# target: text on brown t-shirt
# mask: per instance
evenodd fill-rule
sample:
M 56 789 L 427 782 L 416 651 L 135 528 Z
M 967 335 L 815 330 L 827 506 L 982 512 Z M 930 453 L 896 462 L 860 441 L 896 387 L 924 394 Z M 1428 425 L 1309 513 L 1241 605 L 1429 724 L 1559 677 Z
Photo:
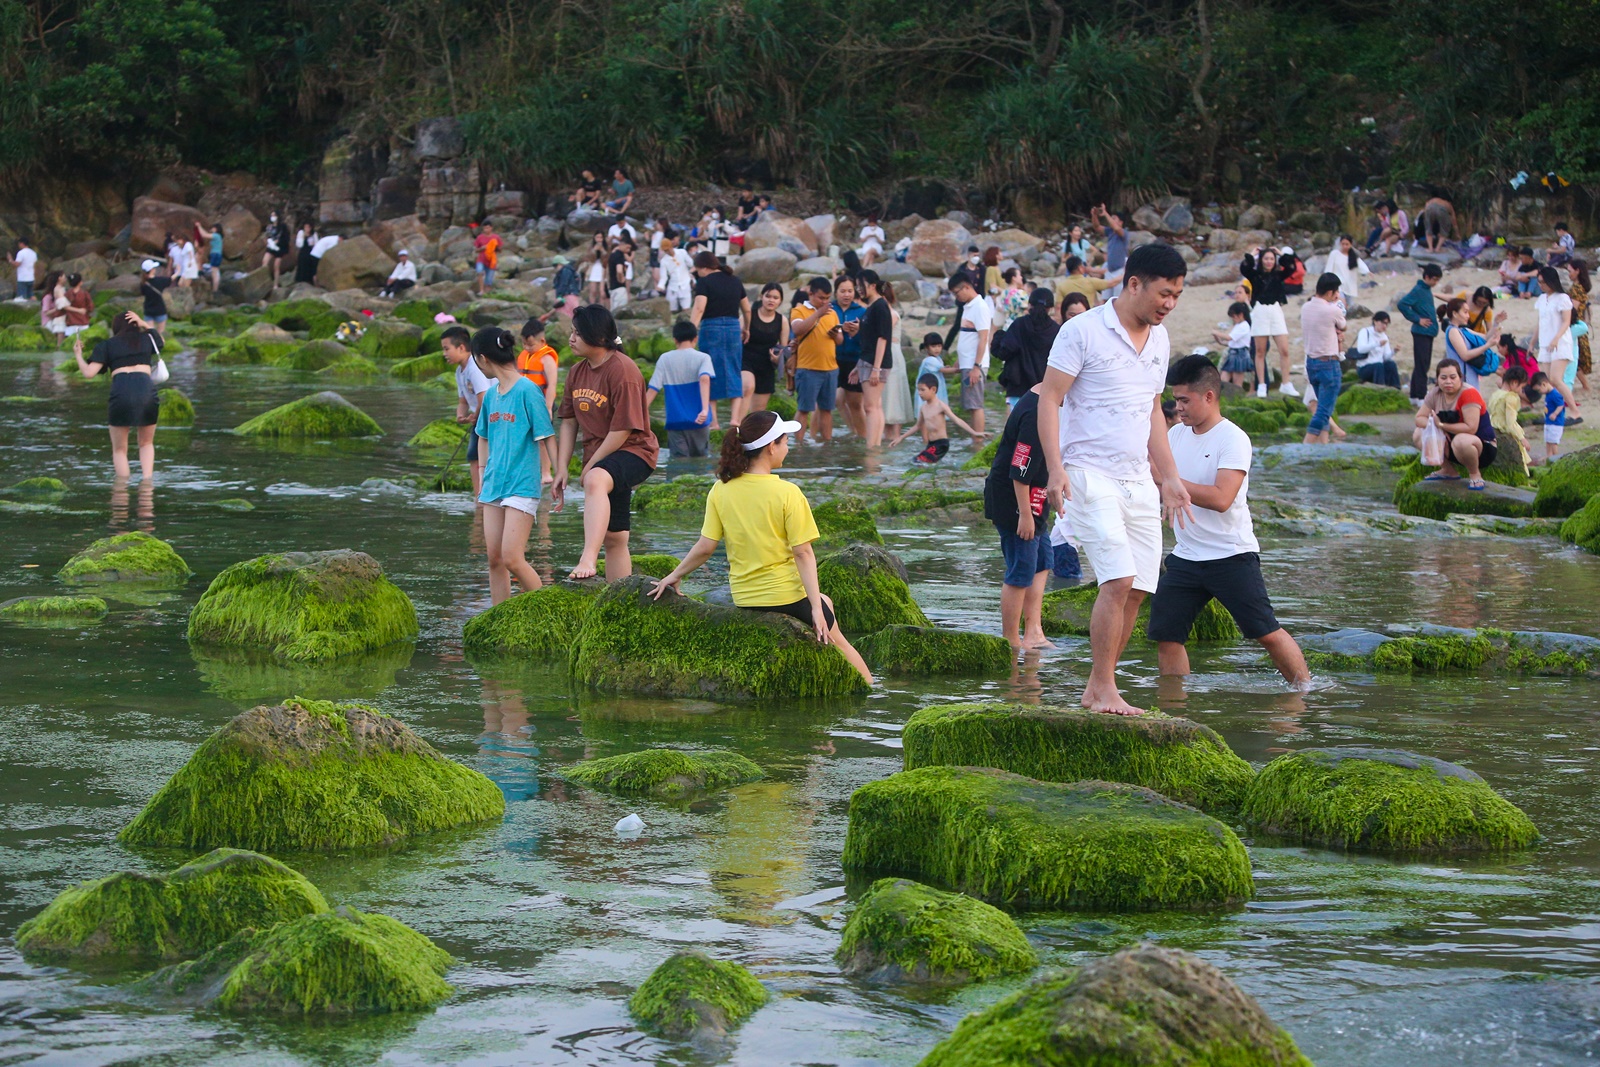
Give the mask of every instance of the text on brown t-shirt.
M 575 419 L 582 434 L 584 463 L 588 461 L 608 433 L 627 429 L 628 437 L 620 450 L 632 453 L 655 468 L 659 445 L 650 425 L 644 398 L 645 382 L 636 364 L 624 354 L 613 352 L 597 366 L 588 359 L 582 360 L 569 371 L 557 414 L 558 419 Z

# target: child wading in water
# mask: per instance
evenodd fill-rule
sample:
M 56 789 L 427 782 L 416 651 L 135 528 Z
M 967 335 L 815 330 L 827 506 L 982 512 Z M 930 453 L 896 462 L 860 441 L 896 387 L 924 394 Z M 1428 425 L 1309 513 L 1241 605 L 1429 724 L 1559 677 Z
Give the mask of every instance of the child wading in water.
M 917 419 L 912 428 L 894 437 L 889 443 L 892 448 L 912 433 L 920 433 L 926 446 L 915 458 L 916 463 L 931 464 L 943 459 L 948 451 L 949 445 L 946 419 L 953 421 L 976 440 L 981 440 L 984 435 L 975 431 L 949 408 L 948 404 L 938 396 L 942 380 L 937 374 L 930 373 L 919 376 L 917 390 L 920 403 Z
M 833 645 L 870 685 L 874 680 L 864 661 L 838 628 L 831 600 L 820 592 L 813 541 L 820 535 L 803 492 L 777 475 L 789 452 L 788 435 L 801 432 L 801 424 L 782 420 L 776 413 L 764 410 L 751 413 L 724 434 L 716 481 L 708 493 L 701 537 L 671 573 L 654 584 L 651 595 L 658 599 L 669 588 L 680 593 L 679 583 L 712 556 L 719 542 L 725 542 L 733 602 L 739 608 L 792 615 L 813 630 L 819 642 Z
M 494 383 L 483 395 L 474 433 L 481 439 L 484 465 L 480 501 L 484 506 L 484 526 L 492 603 L 497 604 L 509 598 L 513 576 L 525 592 L 541 588 L 541 581 L 524 556 L 541 493 L 539 442 L 555 435 L 546 401 L 538 388 L 517 367 L 517 346 L 511 333 L 496 327 L 486 327 L 473 336 L 471 348 L 479 367 Z

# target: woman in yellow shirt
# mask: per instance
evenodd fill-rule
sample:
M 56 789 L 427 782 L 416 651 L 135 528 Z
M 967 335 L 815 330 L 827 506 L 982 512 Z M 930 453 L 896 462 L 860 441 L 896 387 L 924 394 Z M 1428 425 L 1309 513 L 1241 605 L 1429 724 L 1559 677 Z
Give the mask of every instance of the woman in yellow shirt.
M 831 600 L 820 592 L 813 541 L 820 535 L 802 490 L 773 473 L 783 465 L 789 451 L 788 436 L 801 430 L 800 423 L 782 420 L 775 412 L 763 410 L 751 413 L 724 435 L 717 480 L 708 493 L 701 537 L 677 567 L 653 586 L 652 597 L 659 598 L 668 587 L 680 593 L 680 581 L 710 559 L 719 542 L 725 542 L 733 601 L 741 609 L 787 613 L 813 629 L 820 643 L 833 645 L 871 685 L 873 678 L 863 659 L 838 628 Z

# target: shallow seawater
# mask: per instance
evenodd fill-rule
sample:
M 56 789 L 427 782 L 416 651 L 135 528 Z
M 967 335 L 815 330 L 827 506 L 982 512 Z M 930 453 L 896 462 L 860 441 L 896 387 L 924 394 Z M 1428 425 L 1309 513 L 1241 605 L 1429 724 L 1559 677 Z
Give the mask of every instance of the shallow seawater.
M 0 485 L 41 473 L 63 478 L 72 490 L 56 509 L 0 508 L 0 598 L 53 590 L 53 571 L 93 537 L 140 526 L 174 542 L 198 574 L 181 593 L 116 603 L 104 623 L 79 630 L 6 628 L 0 656 L 0 1063 L 913 1064 L 967 1013 L 1017 987 L 1012 980 L 931 996 L 864 987 L 841 978 L 831 959 L 848 907 L 840 858 L 850 791 L 899 768 L 899 728 L 922 703 L 980 696 L 1073 701 L 1086 672 L 1086 643 L 1069 639 L 1003 678 L 890 682 L 862 700 L 734 706 L 573 693 L 558 663 L 474 664 L 461 654 L 461 624 L 488 605 L 479 527 L 466 498 L 361 484 L 426 471 L 402 442 L 453 403 L 451 395 L 399 384 L 338 385 L 389 431 L 383 441 L 274 447 L 221 432 L 267 407 L 321 387 L 312 376 L 248 368 L 208 369 L 180 355 L 173 379 L 197 401 L 199 428 L 158 433 L 159 486 L 112 492 L 101 386 L 69 382 L 50 370 L 60 357 L 0 357 L 0 395 L 37 394 L 51 402 L 0 406 Z M 1539 848 L 1505 859 L 1403 861 L 1252 842 L 1257 898 L 1239 911 L 1201 914 L 1025 916 L 1022 923 L 1050 964 L 1072 964 L 1146 938 L 1202 953 L 1262 1001 L 1316 1063 L 1327 1065 L 1582 1064 L 1600 1053 L 1600 817 L 1593 784 L 1600 758 L 1600 684 L 1588 679 L 1323 677 L 1309 694 L 1289 695 L 1250 647 L 1198 650 L 1187 692 L 1158 686 L 1153 653 L 1133 648 L 1124 669 L 1134 697 L 1207 722 L 1257 764 L 1293 747 L 1354 741 L 1410 748 L 1471 766 L 1528 812 L 1546 836 Z M 120 868 L 165 869 L 183 857 L 125 850 L 113 836 L 206 735 L 243 708 L 302 689 L 372 699 L 502 786 L 509 805 L 500 825 L 437 835 L 391 851 L 291 858 L 332 900 L 393 915 L 434 938 L 456 957 L 456 996 L 432 1013 L 330 1024 L 239 1019 L 142 1000 L 111 979 L 23 963 L 8 936 L 66 885 Z M 1263 557 L 1279 613 L 1290 629 L 1423 622 L 1600 632 L 1600 561 L 1548 540 L 1368 534 L 1271 541 Z M 369 551 L 418 605 L 423 634 L 414 653 L 359 664 L 330 679 L 193 655 L 182 636 L 188 609 L 222 566 L 270 550 L 336 548 Z M 688 944 L 746 963 L 776 994 L 723 1048 L 693 1048 L 640 1035 L 627 1018 L 626 996 L 673 949 Z M 684 740 L 733 746 L 767 767 L 771 778 L 687 804 L 627 801 L 564 783 L 553 770 L 580 757 Z M 915 593 L 937 622 L 998 632 L 998 558 L 987 526 L 884 521 L 885 537 L 911 568 Z M 1393 476 L 1369 472 L 1332 480 L 1283 469 L 1258 477 L 1256 490 L 1339 511 L 1382 508 Z M 581 530 L 576 509 L 541 523 L 532 553 L 541 570 L 574 562 Z M 638 521 L 636 549 L 683 553 L 697 530 L 693 516 Z M 857 449 L 796 450 L 796 477 L 856 477 Z M 639 840 L 619 840 L 611 826 L 636 810 L 648 828 Z M 909 446 L 872 479 L 899 480 Z M 234 497 L 251 501 L 249 512 L 217 506 Z

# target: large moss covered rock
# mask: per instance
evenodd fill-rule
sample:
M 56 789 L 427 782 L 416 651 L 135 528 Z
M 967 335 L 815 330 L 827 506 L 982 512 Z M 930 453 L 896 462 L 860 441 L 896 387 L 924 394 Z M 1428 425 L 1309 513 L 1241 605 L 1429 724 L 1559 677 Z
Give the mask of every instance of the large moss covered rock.
M 1400 413 L 1411 414 L 1413 409 L 1406 391 L 1368 383 L 1344 384 L 1335 405 L 1335 414 L 1339 416 L 1390 414 Z
M 418 355 L 423 332 L 422 327 L 406 321 L 383 319 L 377 319 L 368 324 L 357 346 L 358 351 L 370 358 L 388 360 L 401 360 L 410 359 Z
M 195 408 L 189 397 L 180 390 L 174 387 L 162 388 L 158 393 L 158 426 L 189 427 L 195 423 Z
M 444 302 L 439 297 L 410 299 L 400 302 L 391 313 L 395 318 L 424 329 L 435 325 L 434 316 L 444 311 Z
M 582 761 L 561 771 L 564 778 L 597 788 L 632 795 L 647 795 L 671 799 L 755 781 L 766 776 L 760 765 L 737 753 L 723 750 L 689 751 L 672 748 L 656 748 Z
M 1559 535 L 1563 541 L 1574 544 L 1592 554 L 1600 554 L 1600 494 L 1593 497 L 1580 509 L 1564 520 L 1559 529 Z
M 1564 517 L 1572 514 L 1585 506 L 1590 499 L 1600 493 L 1600 445 L 1592 445 L 1564 456 L 1545 467 L 1538 478 L 1533 513 L 1540 516 Z
M 742 966 L 734 962 L 715 960 L 695 949 L 675 953 L 655 969 L 629 1000 L 629 1012 L 643 1027 L 668 1037 L 683 1039 L 720 1038 L 768 1001 L 769 995 L 764 986 Z
M 336 340 L 330 339 L 314 339 L 306 342 L 280 358 L 271 361 L 277 365 L 296 370 L 319 371 L 347 360 L 352 354 L 351 350 Z
M 812 507 L 813 517 L 819 531 L 819 537 L 815 545 L 820 548 L 841 548 L 856 544 L 883 546 L 883 540 L 872 514 L 861 501 L 851 498 L 819 502 Z
M 389 366 L 389 375 L 402 380 L 416 382 L 422 382 L 446 373 L 452 369 L 442 353 L 434 353 L 403 359 Z
M 133 531 L 98 540 L 71 558 L 57 573 L 57 578 L 67 584 L 126 582 L 153 586 L 174 587 L 183 585 L 193 572 L 170 544 L 141 531 Z
M 1042 625 L 1046 634 L 1052 636 L 1088 636 L 1090 618 L 1099 587 L 1092 583 L 1046 592 L 1042 606 Z M 1232 617 L 1215 599 L 1207 601 L 1194 623 L 1189 636 L 1189 642 L 1221 642 L 1238 640 L 1242 635 Z M 1131 637 L 1145 640 L 1152 598 L 1146 597 L 1142 603 Z
M 635 490 L 632 499 L 633 513 L 684 511 L 698 513 L 703 512 L 708 491 L 715 479 L 701 475 L 682 475 L 671 479 L 659 479 L 653 477 Z
M 1469 490 L 1465 477 L 1452 481 L 1427 481 L 1427 477 L 1435 469 L 1422 467 L 1420 460 L 1414 459 L 1399 468 L 1399 477 L 1392 498 L 1395 507 L 1401 514 L 1443 520 L 1452 515 L 1493 515 L 1505 517 L 1526 517 L 1535 513 L 1535 493 L 1521 486 L 1527 482 L 1519 467 L 1514 469 L 1500 464 L 1481 470 L 1487 484 L 1480 490 Z
M 558 652 L 563 661 L 574 647 L 579 629 L 596 595 L 603 587 L 601 583 L 564 581 L 513 596 L 469 620 L 463 628 L 464 649 L 469 655 L 490 657 L 540 655 Z
M 1171 799 L 1214 813 L 1236 811 L 1256 772 L 1214 730 L 1194 722 L 1152 711 L 1138 717 L 1104 714 L 1081 708 L 983 703 L 928 706 L 912 714 L 902 733 L 905 767 L 950 766 L 994 767 L 1043 781 L 1064 782 L 1097 779 L 1147 787 Z
M 453 450 L 463 441 L 469 431 L 468 427 L 459 423 L 453 418 L 442 418 L 433 420 L 421 428 L 407 443 L 408 447 L 419 448 Z
M 884 673 L 919 676 L 945 674 L 979 674 L 1005 672 L 1015 661 L 1015 654 L 1008 642 L 994 635 L 946 630 L 923 626 L 892 625 L 865 636 L 857 643 L 858 651 L 873 669 Z
M 303 332 L 313 339 L 331 338 L 346 319 L 346 315 L 323 300 L 314 297 L 280 302 L 269 307 L 262 315 L 262 321 L 276 325 L 289 332 Z
M 887 551 L 874 545 L 856 543 L 819 556 L 817 564 L 818 580 L 821 591 L 832 599 L 839 627 L 847 633 L 873 633 L 893 625 L 927 627 L 930 622 L 911 596 L 903 564 Z
M 981 1012 L 966 1017 L 954 1033 L 921 1061 L 920 1067 L 1089 1067 L 1311 1067 L 1289 1034 L 1276 1025 L 1255 1000 L 1232 983 L 1221 971 L 1193 954 L 1174 949 L 1142 944 L 1095 962 L 1075 972 L 1047 976 Z
M 865 690 L 866 683 L 836 648 L 819 643 L 811 631 L 787 615 L 715 606 L 668 593 L 659 600 L 650 599 L 651 580 L 636 576 L 614 583 L 597 596 L 581 624 L 571 657 L 572 674 L 578 682 L 604 690 L 733 699 L 843 695 Z
M 1453 852 L 1510 850 L 1530 846 L 1539 836 L 1526 814 L 1500 796 L 1472 770 L 1441 760 L 1404 751 L 1352 746 L 1304 750 L 1277 757 L 1262 771 L 1248 793 L 1242 812 L 1247 821 L 1263 831 L 1330 847 L 1356 850 Z
M 272 852 L 294 852 L 389 844 L 408 836 L 496 818 L 504 813 L 504 796 L 490 779 L 441 755 L 403 723 L 369 706 L 294 699 L 277 706 L 260 706 L 240 714 L 206 740 L 118 837 L 127 844 L 190 848 L 229 846 Z
M 47 476 L 36 476 L 24 479 L 0 490 L 0 497 L 47 502 L 56 502 L 66 495 L 68 487 L 62 480 Z
M 67 889 L 40 913 L 23 924 L 17 934 L 17 946 L 27 958 L 45 960 L 136 959 L 182 959 L 205 953 L 246 927 L 267 927 L 329 909 L 320 892 L 298 872 L 266 856 L 230 848 L 218 848 L 162 876 L 123 871 Z
M 1461 671 L 1488 673 L 1524 673 L 1562 676 L 1600 672 L 1600 639 L 1584 635 L 1554 632 L 1456 628 L 1427 624 L 1396 636 L 1357 628 L 1346 628 L 1322 634 L 1305 635 L 1300 640 L 1309 666 L 1317 670 L 1364 670 L 1401 674 L 1442 673 Z
M 105 600 L 94 596 L 26 596 L 0 602 L 0 622 L 49 624 L 58 623 L 76 624 L 81 622 L 98 620 L 107 614 L 108 608 Z
M 349 549 L 309 553 L 296 552 L 265 555 L 227 567 L 212 582 L 190 614 L 186 636 L 201 645 L 262 649 L 285 661 L 319 662 L 414 639 L 419 631 L 415 610 L 408 597 L 384 575 L 381 566 L 370 556 Z
M 1030 970 L 1038 964 L 1037 954 L 1015 922 L 1001 910 L 962 894 L 949 893 L 905 879 L 886 878 L 876 881 L 859 901 L 845 928 L 836 957 L 844 973 L 870 982 L 899 983 L 960 984 Z
M 377 436 L 383 433 L 382 428 L 369 416 L 334 391 L 322 391 L 277 407 L 253 418 L 235 428 L 236 433 L 247 436 L 306 438 L 335 438 Z
M 301 342 L 287 330 L 271 322 L 256 322 L 237 335 L 214 347 L 204 339 L 196 343 L 198 347 L 210 348 L 207 363 L 221 366 L 275 364 L 285 359 L 300 346 Z
M 1213 818 L 1142 787 L 1107 782 L 1048 783 L 993 769 L 939 766 L 905 771 L 858 788 L 852 796 L 842 862 L 846 869 L 902 874 L 1012 908 L 1126 911 L 1230 905 L 1250 899 L 1253 882 L 1248 855 L 1233 831 Z

